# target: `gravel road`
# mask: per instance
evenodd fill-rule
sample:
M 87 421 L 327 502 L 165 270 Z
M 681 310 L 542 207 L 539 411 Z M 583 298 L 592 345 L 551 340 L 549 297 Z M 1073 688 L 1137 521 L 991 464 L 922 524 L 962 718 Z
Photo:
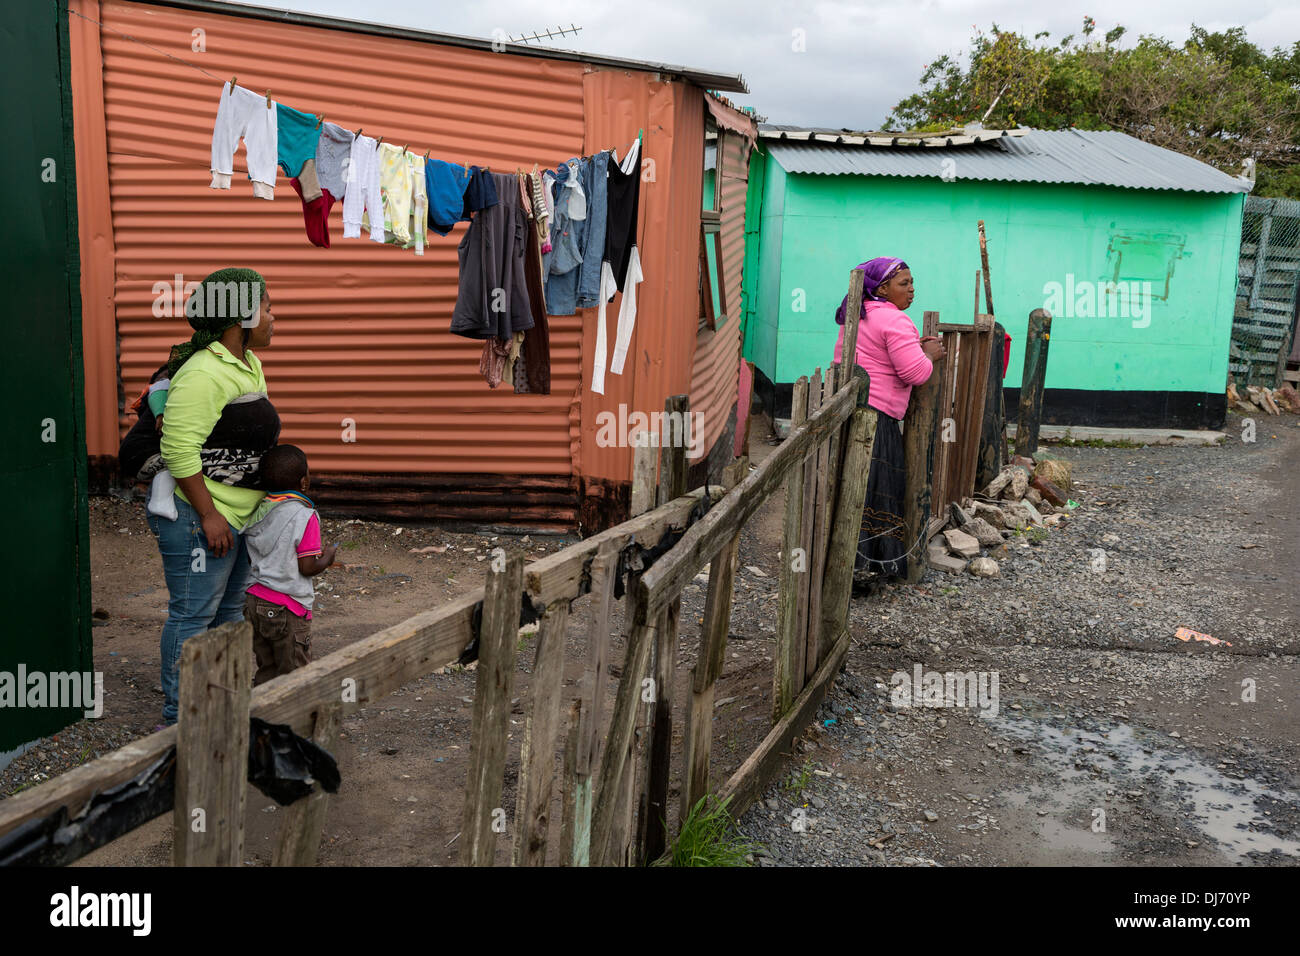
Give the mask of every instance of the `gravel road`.
M 850 656 L 812 728 L 796 745 L 778 781 L 739 821 L 742 835 L 763 848 L 755 856 L 759 865 L 1214 864 L 1294 865 L 1300 857 L 1300 757 L 1296 734 L 1297 666 L 1300 422 L 1295 415 L 1262 420 L 1255 443 L 1241 443 L 1241 419 L 1231 415 L 1221 447 L 1059 448 L 1057 456 L 1073 462 L 1079 508 L 1068 525 L 1038 544 L 1013 544 L 996 580 L 928 571 L 921 586 L 893 586 L 877 597 L 853 600 Z M 927 672 L 984 674 L 987 706 L 932 706 L 921 695 L 894 700 L 918 665 Z M 1180 626 L 1231 642 L 1229 646 L 1174 639 Z

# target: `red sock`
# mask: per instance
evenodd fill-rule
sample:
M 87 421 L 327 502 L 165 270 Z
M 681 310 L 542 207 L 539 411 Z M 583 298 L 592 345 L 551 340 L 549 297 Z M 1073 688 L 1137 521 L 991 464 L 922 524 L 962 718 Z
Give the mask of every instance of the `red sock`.
M 328 217 L 336 198 L 322 186 L 322 195 L 315 200 L 302 202 L 305 230 L 310 242 L 319 247 L 330 248 L 330 239 L 328 229 Z M 301 200 L 302 191 L 298 178 L 290 178 L 290 183 Z

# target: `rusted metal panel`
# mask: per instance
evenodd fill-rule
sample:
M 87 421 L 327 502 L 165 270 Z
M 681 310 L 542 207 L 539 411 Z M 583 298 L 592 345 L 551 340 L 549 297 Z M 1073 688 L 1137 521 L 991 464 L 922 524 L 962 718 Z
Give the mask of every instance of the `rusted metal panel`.
M 183 285 L 227 264 L 248 264 L 266 275 L 276 314 L 276 338 L 263 356 L 271 398 L 283 417 L 283 440 L 303 446 L 315 472 L 573 474 L 568 403 L 579 382 L 579 318 L 551 318 L 552 395 L 516 395 L 506 388 L 489 389 L 477 371 L 481 345 L 447 332 L 457 289 L 457 246 L 465 225 L 444 238 L 431 234 L 423 258 L 389 245 L 342 238 L 340 203 L 331 214 L 332 248 L 314 248 L 305 237 L 300 203 L 282 175 L 273 203 L 252 198 L 239 152 L 231 191 L 209 189 L 209 153 L 220 82 L 126 39 L 120 32 L 254 90 L 269 89 L 277 100 L 447 160 L 488 165 L 498 171 L 557 164 L 583 150 L 582 65 L 139 3 L 106 2 L 100 8 L 104 103 L 115 262 L 114 312 L 103 306 L 86 323 L 116 329 L 121 341 L 121 380 L 129 403 L 174 344 L 190 334 L 183 318 L 167 314 L 183 303 Z M 205 52 L 190 50 L 195 29 L 203 29 Z M 345 419 L 355 424 L 355 441 L 345 441 Z M 182 294 L 170 289 L 181 274 Z
M 554 476 L 569 503 L 519 499 L 547 521 L 591 493 L 590 518 L 604 524 L 624 510 L 631 450 L 597 446 L 598 411 L 661 410 L 666 396 L 689 391 L 712 431 L 723 425 L 734 398 L 738 332 L 725 325 L 714 335 L 720 344 L 697 354 L 695 302 L 704 118 L 699 86 L 666 76 L 419 39 L 241 15 L 219 5 L 182 7 L 117 0 L 73 0 L 73 9 L 106 25 L 81 21 L 73 39 L 82 66 L 75 77 L 79 148 L 107 156 L 85 174 L 82 198 L 83 235 L 102 252 L 88 273 L 105 294 L 86 298 L 87 363 L 95 365 L 95 400 L 111 408 L 91 439 L 92 453 L 111 455 L 131 417 L 123 412 L 170 349 L 190 333 L 183 319 L 184 285 L 226 265 L 250 265 L 267 276 L 277 322 L 275 342 L 262 354 L 269 390 L 284 423 L 282 440 L 303 446 L 319 479 L 338 478 L 332 493 L 352 493 L 357 507 L 427 508 L 427 517 L 453 506 L 400 483 L 401 476 L 456 476 L 461 495 L 470 495 L 476 476 L 504 476 L 494 493 L 511 494 L 508 480 Z M 240 150 L 231 191 L 209 190 L 208 155 L 220 86 L 229 76 L 282 102 L 444 159 L 502 171 L 551 165 L 610 146 L 624 152 L 639 128 L 645 131 L 639 240 L 646 279 L 639 289 L 639 317 L 624 375 L 608 375 L 606 396 L 588 390 L 597 312 L 551 318 L 552 395 L 538 396 L 488 389 L 478 373 L 479 344 L 447 332 L 457 288 L 459 227 L 446 238 L 430 235 L 425 255 L 342 237 L 340 204 L 331 214 L 332 249 L 315 248 L 305 238 L 300 203 L 282 178 L 273 203 L 251 197 Z M 620 299 L 609 304 L 610 344 Z M 344 478 L 372 475 L 373 489 Z
M 741 290 L 745 243 L 745 215 L 749 146 L 745 138 L 733 130 L 719 129 L 716 170 L 721 193 L 720 224 L 721 259 L 726 290 L 727 317 L 714 332 L 699 332 L 692 376 L 692 408 L 706 411 L 702 422 L 704 437 L 700 447 L 701 457 L 709 451 L 725 430 L 731 410 L 737 401 L 740 346 Z
M 631 447 L 603 447 L 596 441 L 601 414 L 661 413 L 667 396 L 690 392 L 698 312 L 698 244 L 703 175 L 704 101 L 699 87 L 679 82 L 646 82 L 645 77 L 623 71 L 596 70 L 584 77 L 587 127 L 586 152 L 614 145 L 621 157 L 640 129 L 644 129 L 638 239 L 645 280 L 638 289 L 638 313 L 623 375 L 607 374 L 603 396 L 589 389 L 589 361 L 585 362 L 580 423 L 582 473 L 587 479 L 630 480 Z M 595 349 L 596 310 L 584 310 L 583 355 L 591 355 Z M 608 337 L 612 347 L 621 295 L 607 306 Z M 692 394 L 692 410 L 701 410 Z

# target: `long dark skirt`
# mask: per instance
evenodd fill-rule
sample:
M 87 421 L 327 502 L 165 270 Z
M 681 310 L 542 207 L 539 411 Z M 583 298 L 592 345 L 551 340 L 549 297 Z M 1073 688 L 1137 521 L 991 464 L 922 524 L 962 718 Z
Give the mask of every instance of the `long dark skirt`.
M 906 569 L 904 557 L 906 550 L 903 510 L 905 490 L 905 466 L 903 441 L 900 421 L 878 411 L 876 428 L 855 566 L 856 571 L 870 571 L 890 577 L 904 574 Z

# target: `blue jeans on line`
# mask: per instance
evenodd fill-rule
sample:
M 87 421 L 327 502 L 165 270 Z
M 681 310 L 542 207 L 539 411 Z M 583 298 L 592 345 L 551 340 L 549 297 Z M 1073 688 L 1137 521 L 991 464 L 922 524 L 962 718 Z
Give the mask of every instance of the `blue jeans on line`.
M 160 644 L 161 684 L 164 693 L 163 718 L 166 724 L 176 723 L 178 706 L 179 663 L 183 641 L 221 624 L 243 619 L 245 592 L 250 583 L 250 564 L 243 537 L 231 526 L 233 545 L 222 558 L 215 557 L 209 548 L 198 512 L 178 496 L 174 499 L 179 516 L 174 522 L 149 513 L 146 520 L 158 541 L 169 598 L 168 617 L 162 631 Z

